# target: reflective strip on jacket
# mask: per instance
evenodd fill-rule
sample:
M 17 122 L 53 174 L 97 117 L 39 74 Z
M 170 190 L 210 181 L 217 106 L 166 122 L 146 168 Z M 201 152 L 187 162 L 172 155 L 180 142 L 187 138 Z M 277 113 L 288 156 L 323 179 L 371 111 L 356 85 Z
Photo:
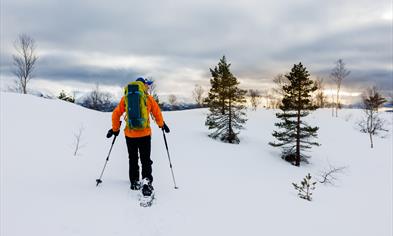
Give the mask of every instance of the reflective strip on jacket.
M 162 127 L 164 123 L 161 111 L 157 103 L 152 96 L 148 95 L 147 98 L 147 106 L 148 114 L 152 114 L 155 120 L 155 121 L 159 127 Z M 123 96 L 120 101 L 117 107 L 113 110 L 112 115 L 112 130 L 117 132 L 120 128 L 120 118 L 123 114 L 125 111 L 125 105 L 124 96 Z M 148 136 L 151 135 L 150 121 L 150 117 L 149 115 L 148 120 L 149 125 L 147 128 L 140 130 L 134 130 L 128 129 L 127 126 L 124 130 L 125 136 L 132 138 Z

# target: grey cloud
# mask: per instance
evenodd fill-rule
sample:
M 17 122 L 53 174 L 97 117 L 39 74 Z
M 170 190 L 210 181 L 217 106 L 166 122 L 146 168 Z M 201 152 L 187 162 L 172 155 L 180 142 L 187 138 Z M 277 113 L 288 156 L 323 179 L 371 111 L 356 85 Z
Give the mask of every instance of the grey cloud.
M 97 82 L 104 85 L 118 85 L 122 86 L 128 82 L 142 75 L 146 74 L 146 72 L 134 70 L 131 68 L 108 68 L 93 66 L 82 65 L 75 63 L 73 58 L 69 58 L 63 55 L 59 55 L 55 56 L 46 56 L 42 57 L 37 61 L 36 68 L 34 71 L 34 76 L 41 79 L 45 79 L 55 81 L 79 81 L 87 83 L 95 83 Z M 12 71 L 13 69 L 11 59 L 11 55 L 2 55 L 2 63 L 1 67 L 2 71 L 5 75 L 12 75 Z
M 98 82 L 102 84 L 109 85 L 123 85 L 127 83 L 131 79 L 133 79 L 140 74 L 127 70 L 121 69 L 111 69 L 95 67 L 80 66 L 62 67 L 63 66 L 56 67 L 52 66 L 51 68 L 41 67 L 37 70 L 37 74 L 39 74 L 39 77 L 43 79 L 56 80 L 66 81 L 69 80 L 79 81 L 89 83 L 94 83 Z
M 42 0 L 3 0 L 1 10 L 1 73 L 9 71 L 11 66 L 3 58 L 9 58 L 13 43 L 18 33 L 25 32 L 36 38 L 38 49 L 66 51 L 93 52 L 116 56 L 156 56 L 166 58 L 165 65 L 140 71 L 129 69 L 120 69 L 104 67 L 86 66 L 73 61 L 65 55 L 41 57 L 36 75 L 53 80 L 76 80 L 95 83 L 98 78 L 103 83 L 123 84 L 130 76 L 152 74 L 175 79 L 168 79 L 168 84 L 179 86 L 197 82 L 195 78 L 187 80 L 187 76 L 172 75 L 180 68 L 191 68 L 205 71 L 200 80 L 204 82 L 209 79 L 209 67 L 214 67 L 222 55 L 226 55 L 232 66 L 233 72 L 247 81 L 268 82 L 274 74 L 287 72 L 293 64 L 302 61 L 315 75 L 327 75 L 337 58 L 344 58 L 358 82 L 369 79 L 383 85 L 389 83 L 389 69 L 379 68 L 392 62 L 392 22 L 383 23 L 373 20 L 366 24 L 357 23 L 360 18 L 372 11 L 381 11 L 391 4 L 388 0 L 378 1 L 356 0 L 342 1 L 321 1 L 303 0 L 294 2 L 288 1 L 210 1 L 206 0 L 194 1 L 169 0 L 157 1 L 86 1 L 72 0 L 64 1 Z M 162 88 L 170 90 L 170 86 Z
M 381 24 L 374 26 L 365 28 L 361 28 L 325 36 L 317 39 L 313 41 L 293 46 L 284 50 L 274 53 L 269 59 L 276 62 L 283 69 L 287 66 L 281 73 L 289 71 L 292 65 L 301 61 L 314 75 L 326 77 L 329 76 L 331 70 L 334 66 L 334 62 L 340 58 L 344 59 L 348 69 L 352 71 L 351 77 L 354 79 L 348 81 L 352 85 L 359 83 L 364 84 L 368 81 L 382 87 L 393 89 L 391 85 L 393 69 L 385 67 L 393 64 L 392 45 L 392 32 L 391 25 L 387 24 Z
M 301 58 L 303 57 L 317 62 L 329 60 L 339 57 L 347 56 L 352 59 L 356 60 L 359 56 L 372 59 L 382 59 L 379 61 L 387 63 L 386 59 L 391 58 L 392 46 L 392 29 L 390 24 L 380 24 L 372 27 L 363 28 L 327 35 L 311 42 L 304 43 L 282 51 L 278 53 L 272 58 L 278 60 L 286 60 L 294 58 Z

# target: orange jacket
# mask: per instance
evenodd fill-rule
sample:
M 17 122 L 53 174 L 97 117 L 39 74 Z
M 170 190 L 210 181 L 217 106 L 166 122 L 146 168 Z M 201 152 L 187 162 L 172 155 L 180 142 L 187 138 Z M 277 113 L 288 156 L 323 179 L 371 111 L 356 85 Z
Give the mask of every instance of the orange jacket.
M 155 121 L 160 128 L 163 127 L 164 123 L 161 111 L 157 103 L 152 96 L 148 95 L 147 98 L 147 106 L 148 114 L 152 114 L 154 117 Z M 113 110 L 112 115 L 112 130 L 117 132 L 120 128 L 120 118 L 123 114 L 125 111 L 125 103 L 124 98 L 123 96 L 117 107 Z M 124 130 L 125 136 L 132 138 L 148 136 L 151 135 L 150 120 L 150 116 L 148 119 L 149 127 L 146 128 L 141 130 L 131 130 L 126 127 Z

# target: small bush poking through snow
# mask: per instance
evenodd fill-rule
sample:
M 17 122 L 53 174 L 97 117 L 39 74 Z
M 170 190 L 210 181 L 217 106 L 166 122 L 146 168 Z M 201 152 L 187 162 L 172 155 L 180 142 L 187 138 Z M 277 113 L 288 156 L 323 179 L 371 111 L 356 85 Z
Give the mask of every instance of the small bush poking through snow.
M 315 186 L 317 182 L 312 182 L 311 179 L 312 178 L 309 172 L 308 174 L 299 185 L 295 183 L 292 183 L 292 184 L 297 191 L 298 189 L 298 196 L 303 199 L 310 201 L 312 200 L 312 191 L 315 190 Z

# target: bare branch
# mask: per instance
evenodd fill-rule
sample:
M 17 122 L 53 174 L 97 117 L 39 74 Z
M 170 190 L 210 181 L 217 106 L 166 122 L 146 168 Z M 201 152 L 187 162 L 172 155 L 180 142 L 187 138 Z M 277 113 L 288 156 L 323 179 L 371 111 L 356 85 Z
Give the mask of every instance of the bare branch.
M 319 183 L 326 184 L 335 185 L 335 183 L 338 179 L 338 175 L 343 174 L 344 174 L 346 169 L 347 169 L 347 166 L 343 166 L 337 167 L 334 166 L 329 164 L 329 165 L 328 169 L 324 170 L 321 171 L 319 175 L 320 178 L 318 180 Z
M 82 144 L 81 145 L 82 136 L 84 129 L 83 125 L 81 125 L 77 133 L 74 134 L 75 141 L 74 144 L 75 142 L 74 156 L 77 156 L 78 155 L 78 151 L 86 145 Z

